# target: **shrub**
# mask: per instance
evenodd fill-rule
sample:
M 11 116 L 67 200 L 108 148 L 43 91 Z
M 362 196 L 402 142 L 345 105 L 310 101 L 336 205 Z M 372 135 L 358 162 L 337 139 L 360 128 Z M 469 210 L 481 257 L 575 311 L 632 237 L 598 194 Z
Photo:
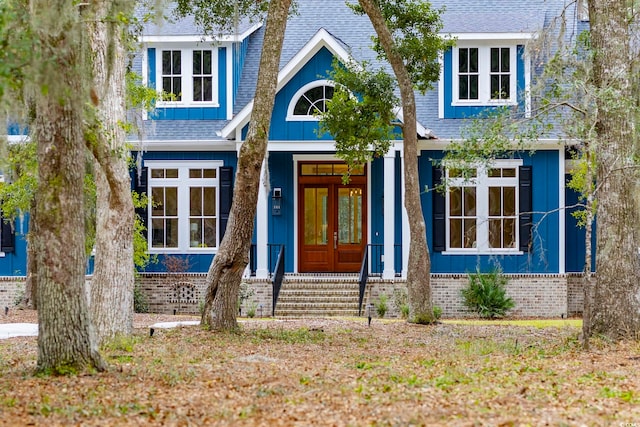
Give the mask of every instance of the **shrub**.
M 381 294 L 378 301 L 375 305 L 377 314 L 380 318 L 384 317 L 388 309 L 388 296 L 385 294 Z
M 147 299 L 143 292 L 142 292 L 140 284 L 136 281 L 134 288 L 134 313 L 147 313 L 149 309 Z
M 393 298 L 394 304 L 398 310 L 402 319 L 407 319 L 409 314 L 409 309 L 407 292 L 403 289 L 395 289 L 393 293 Z
M 508 281 L 500 269 L 495 269 L 488 273 L 482 273 L 478 270 L 474 273 L 469 274 L 469 281 L 468 286 L 461 291 L 464 301 L 464 305 L 484 318 L 491 318 L 503 317 L 507 311 L 514 307 L 514 303 L 512 299 L 506 296 L 506 292 L 505 287 Z

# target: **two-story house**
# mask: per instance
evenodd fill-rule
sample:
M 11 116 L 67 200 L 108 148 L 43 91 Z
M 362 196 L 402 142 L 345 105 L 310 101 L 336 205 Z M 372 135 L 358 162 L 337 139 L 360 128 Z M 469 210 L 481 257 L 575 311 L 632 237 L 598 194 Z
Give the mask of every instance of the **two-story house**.
M 487 168 L 478 166 L 471 181 L 457 177 L 455 169 L 441 169 L 438 164 L 448 143 L 460 140 L 471 118 L 501 106 L 512 106 L 527 114 L 531 107 L 529 90 L 536 69 L 527 51 L 528 43 L 567 7 L 564 0 L 436 1 L 434 7 L 446 6 L 443 33 L 455 37 L 456 44 L 442 55 L 440 80 L 425 96 L 417 93 L 420 185 L 429 189 L 446 177 L 450 184 L 448 193 L 425 192 L 421 197 L 431 255 L 434 299 L 448 317 L 465 313 L 459 293 L 469 272 L 498 265 L 510 278 L 508 291 L 516 303 L 515 314 L 531 316 L 561 316 L 581 310 L 578 281 L 572 274 L 582 270 L 584 246 L 574 220 L 564 208 L 577 197 L 566 189 L 565 146 L 557 139 L 539 140 L 532 151 L 518 151 Z M 404 286 L 409 247 L 407 214 L 403 206 L 403 140 L 394 141 L 390 151 L 354 172 L 348 185 L 340 180 L 346 165 L 337 157 L 331 135 L 319 135 L 317 113 L 333 95 L 333 83 L 329 78 L 333 58 L 379 61 L 371 48 L 374 31 L 366 16 L 355 16 L 342 0 L 299 0 L 298 10 L 288 21 L 258 205 L 248 281 L 265 312 L 270 312 L 272 292 L 269 282 L 277 255 L 283 247 L 285 275 L 312 282 L 333 277 L 355 278 L 368 256 L 369 297 Z M 202 35 L 189 18 L 169 23 L 147 25 L 142 38 L 142 50 L 135 65 L 147 85 L 166 95 L 145 118 L 143 140 L 131 139 L 141 163 L 140 173 L 134 174 L 133 187 L 150 195 L 153 202 L 143 214 L 147 225 L 149 250 L 160 260 L 143 271 L 140 280 L 158 310 L 168 311 L 163 299 L 180 299 L 165 277 L 165 256 L 187 258 L 189 282 L 201 293 L 203 279 L 223 237 L 231 201 L 238 152 L 246 134 L 252 108 L 264 26 L 240 23 L 234 33 L 212 40 Z M 15 251 L 0 254 L 0 276 L 24 275 L 24 228 L 16 227 Z M 580 20 L 574 15 L 574 31 L 579 31 Z

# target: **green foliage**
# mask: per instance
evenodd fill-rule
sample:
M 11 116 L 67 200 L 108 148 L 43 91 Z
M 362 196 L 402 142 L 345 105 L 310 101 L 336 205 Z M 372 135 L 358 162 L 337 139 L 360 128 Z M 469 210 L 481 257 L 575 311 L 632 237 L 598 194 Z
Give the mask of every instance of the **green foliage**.
M 250 302 L 247 309 L 247 315 L 249 318 L 253 318 L 255 317 L 257 308 L 257 304 L 254 302 Z
M 478 314 L 482 317 L 491 319 L 504 316 L 508 310 L 514 307 L 514 303 L 512 299 L 506 296 L 506 292 L 505 287 L 508 281 L 507 277 L 503 275 L 500 269 L 495 268 L 488 273 L 482 273 L 478 270 L 474 273 L 469 273 L 469 279 L 468 286 L 461 291 L 464 301 L 464 305 Z
M 330 133 L 336 141 L 336 155 L 353 168 L 369 162 L 374 156 L 380 156 L 388 151 L 392 139 L 396 137 L 394 121 L 395 117 L 394 110 L 398 105 L 398 100 L 394 93 L 395 84 L 393 78 L 383 70 L 371 71 L 367 69 L 368 64 L 358 64 L 354 63 L 343 65 L 334 60 L 333 68 L 330 77 L 336 84 L 332 100 L 327 101 L 327 110 L 320 115 L 319 135 Z
M 253 287 L 252 289 L 249 283 L 245 281 L 241 282 L 238 294 L 238 300 L 237 304 L 239 309 L 243 304 L 246 301 L 252 296 L 255 294 Z
M 148 301 L 146 295 L 142 291 L 140 283 L 136 282 L 134 286 L 134 296 L 133 294 L 134 312 L 137 313 L 148 313 L 149 309 Z
M 441 318 L 442 314 L 442 309 L 440 306 L 434 305 L 433 308 L 433 314 L 435 319 L 438 320 Z
M 0 103 L 2 110 L 11 110 L 13 118 L 22 116 L 14 114 L 22 109 L 23 104 L 15 101 L 23 99 L 22 93 L 27 75 L 28 60 L 33 57 L 37 40 L 33 35 L 29 23 L 29 9 L 27 1 L 16 1 L 2 0 L 0 4 Z
M 393 292 L 393 298 L 394 304 L 398 310 L 402 319 L 407 319 L 409 315 L 409 311 L 408 298 L 407 292 L 403 289 L 395 289 Z
M 240 19 L 248 19 L 252 22 L 256 22 L 265 15 L 269 4 L 269 1 L 241 0 L 234 1 L 222 0 L 177 0 L 176 5 L 175 14 L 178 18 L 193 17 L 197 26 L 207 35 L 216 36 L 223 34 L 227 34 L 237 28 Z
M 157 263 L 157 256 L 149 254 L 147 240 L 144 234 L 146 230 L 143 220 L 138 213 L 136 213 L 134 223 L 134 233 L 133 237 L 134 253 L 134 264 L 137 270 L 143 269 L 151 263 Z M 134 208 L 146 208 L 148 205 L 148 199 L 146 193 L 138 193 L 132 190 L 132 196 Z
M 381 294 L 378 300 L 375 304 L 376 311 L 378 315 L 380 318 L 384 318 L 385 315 L 388 310 L 388 296 L 385 294 Z
M 443 27 L 441 20 L 441 15 L 445 9 L 433 10 L 429 2 L 418 0 L 377 0 L 376 2 L 394 39 L 395 48 L 402 58 L 413 83 L 416 89 L 423 93 L 432 88 L 432 83 L 438 80 L 440 71 L 439 54 L 453 44 L 452 40 L 439 34 Z M 377 37 L 374 37 L 374 48 L 381 58 L 386 58 L 385 53 Z M 349 6 L 358 14 L 364 14 L 364 10 L 356 3 Z

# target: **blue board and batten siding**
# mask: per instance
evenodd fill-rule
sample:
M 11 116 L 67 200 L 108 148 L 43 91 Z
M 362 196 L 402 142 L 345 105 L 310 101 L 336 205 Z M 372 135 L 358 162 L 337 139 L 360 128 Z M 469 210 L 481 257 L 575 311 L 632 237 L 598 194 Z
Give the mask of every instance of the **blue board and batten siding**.
M 572 214 L 583 208 L 579 206 L 582 203 L 577 192 L 567 187 L 565 194 L 566 218 L 565 238 L 566 250 L 566 271 L 570 273 L 580 273 L 584 271 L 586 250 L 585 239 L 586 234 L 585 228 L 578 225 L 578 220 Z M 591 269 L 595 273 L 596 224 L 595 219 L 592 228 L 592 262 Z M 566 175 L 566 183 L 570 179 L 570 175 Z
M 218 107 L 180 107 L 176 106 L 166 107 L 159 107 L 149 114 L 150 118 L 154 120 L 223 120 L 227 118 L 227 61 L 226 48 L 222 47 L 218 49 L 218 67 L 217 72 L 218 98 Z M 147 48 L 148 64 L 148 80 L 150 88 L 155 88 L 157 79 L 156 72 L 156 48 Z
M 0 258 L 0 276 L 25 276 L 27 269 L 27 243 L 26 236 L 29 224 L 29 215 L 25 214 L 22 218 L 16 218 L 13 224 L 14 237 L 13 244 L 13 251 L 4 252 L 4 256 Z
M 520 153 L 524 166 L 532 166 L 533 213 L 533 246 L 531 252 L 514 255 L 506 255 L 448 254 L 433 251 L 433 224 L 432 197 L 431 193 L 423 193 L 422 198 L 423 210 L 427 225 L 427 239 L 431 249 L 432 273 L 467 273 L 478 268 L 485 271 L 498 264 L 505 273 L 540 273 L 551 274 L 559 272 L 559 214 L 557 210 L 559 202 L 559 152 L 552 150 L 539 150 L 534 154 Z M 423 151 L 419 159 L 421 187 L 432 188 L 432 160 L 442 159 L 442 151 Z

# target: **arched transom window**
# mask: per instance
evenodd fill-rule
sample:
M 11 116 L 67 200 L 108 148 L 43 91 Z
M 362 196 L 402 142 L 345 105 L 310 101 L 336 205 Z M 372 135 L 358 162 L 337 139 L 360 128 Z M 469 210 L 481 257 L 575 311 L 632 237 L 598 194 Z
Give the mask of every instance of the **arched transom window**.
M 327 80 L 318 80 L 310 83 L 299 89 L 293 97 L 289 105 L 287 117 L 288 120 L 317 120 L 316 114 L 321 113 L 326 111 L 326 101 L 333 97 L 334 89 L 334 83 Z

